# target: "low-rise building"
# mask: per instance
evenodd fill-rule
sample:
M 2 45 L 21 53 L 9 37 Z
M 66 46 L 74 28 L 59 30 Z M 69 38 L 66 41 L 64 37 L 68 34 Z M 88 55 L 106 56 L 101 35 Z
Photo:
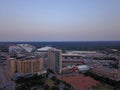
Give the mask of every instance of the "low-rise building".
M 97 85 L 98 83 L 99 85 L 99 82 L 88 76 L 86 77 L 82 75 L 76 75 L 72 76 L 65 76 L 60 78 L 62 79 L 59 79 L 71 85 L 71 90 L 92 90 L 92 87 Z
M 31 73 L 32 74 L 42 72 L 43 68 L 43 64 L 44 62 L 43 58 L 38 58 L 34 57 L 36 58 L 29 58 L 15 59 L 9 59 L 9 61 L 10 73 L 13 77 L 14 73 L 24 74 Z
M 120 70 L 118 69 L 113 69 L 105 67 L 95 67 L 92 69 L 92 73 L 97 74 L 99 76 L 100 76 L 114 80 L 119 81 L 120 79 Z
M 84 62 L 80 54 L 75 54 L 67 53 L 63 53 L 62 56 L 62 66 L 65 67 L 71 65 L 83 64 Z

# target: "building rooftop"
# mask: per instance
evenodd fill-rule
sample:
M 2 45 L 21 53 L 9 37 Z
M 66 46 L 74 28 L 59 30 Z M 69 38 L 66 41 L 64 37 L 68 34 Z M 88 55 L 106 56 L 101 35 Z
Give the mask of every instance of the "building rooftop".
M 99 82 L 88 76 L 86 77 L 82 75 L 76 75 L 72 76 L 66 76 L 61 78 L 62 81 L 64 81 L 72 86 L 74 86 L 72 87 L 76 90 L 87 90 L 91 88 L 93 87 L 91 86 L 96 86 Z
M 106 66 L 99 66 L 101 67 L 98 66 L 93 69 L 96 69 L 106 72 L 110 73 L 115 72 L 118 70 L 114 68 L 104 67 Z
M 94 51 L 66 51 L 66 53 L 79 54 L 94 54 L 98 52 Z
M 9 49 L 9 54 L 11 55 L 24 56 L 24 54 L 28 54 L 32 53 L 37 49 L 33 46 L 28 44 L 18 44 L 15 46 L 10 46 Z
M 43 47 L 36 50 L 38 51 L 49 51 L 47 50 L 54 48 L 52 47 L 46 46 L 47 47 Z
M 30 60 L 39 59 L 43 57 L 37 56 L 23 56 L 25 57 L 21 57 L 14 59 L 16 58 L 10 58 L 12 61 L 12 59 L 15 60 Z
M 71 56 L 80 57 L 81 55 L 80 54 L 76 54 L 68 53 L 63 53 L 62 56 Z

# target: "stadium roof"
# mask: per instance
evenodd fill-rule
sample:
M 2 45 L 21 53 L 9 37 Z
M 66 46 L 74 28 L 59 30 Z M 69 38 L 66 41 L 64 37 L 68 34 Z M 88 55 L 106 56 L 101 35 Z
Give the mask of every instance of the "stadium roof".
M 39 51 L 48 51 L 48 50 L 53 48 L 54 47 L 50 47 L 46 46 L 47 47 L 43 47 L 36 50 Z

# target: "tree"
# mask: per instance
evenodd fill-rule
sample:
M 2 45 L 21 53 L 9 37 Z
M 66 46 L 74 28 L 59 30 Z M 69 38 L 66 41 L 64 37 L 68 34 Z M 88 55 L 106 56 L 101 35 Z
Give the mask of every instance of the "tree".
M 47 85 L 45 85 L 44 90 L 49 90 L 49 86 Z
M 50 89 L 53 90 L 59 90 L 59 88 L 55 86 L 54 86 Z
M 57 79 L 54 75 L 51 79 L 54 81 L 58 80 Z

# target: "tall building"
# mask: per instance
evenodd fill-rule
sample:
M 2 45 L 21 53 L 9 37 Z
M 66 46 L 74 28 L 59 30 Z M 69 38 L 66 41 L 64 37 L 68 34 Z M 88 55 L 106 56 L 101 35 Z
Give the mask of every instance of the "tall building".
M 61 73 L 62 63 L 62 51 L 58 49 L 54 48 L 50 49 L 48 51 L 48 68 L 52 70 L 56 73 Z
M 18 73 L 23 74 L 31 73 L 32 74 L 41 72 L 43 69 L 43 62 L 44 62 L 43 58 L 31 58 L 27 59 L 11 59 L 9 60 L 10 70 L 11 75 L 14 75 L 14 73 Z

